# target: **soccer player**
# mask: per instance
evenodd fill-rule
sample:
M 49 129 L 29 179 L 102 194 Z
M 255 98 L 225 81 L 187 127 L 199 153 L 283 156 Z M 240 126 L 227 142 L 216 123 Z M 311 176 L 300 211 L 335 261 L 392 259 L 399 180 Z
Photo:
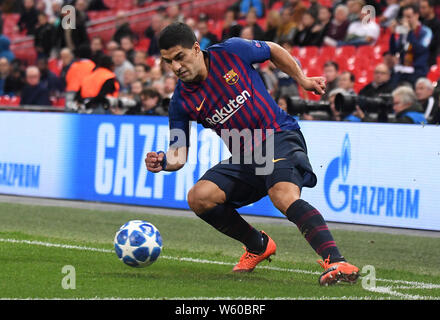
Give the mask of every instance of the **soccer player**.
M 162 30 L 159 39 L 161 58 L 179 78 L 169 109 L 170 143 L 168 151 L 149 152 L 145 159 L 147 169 L 152 172 L 175 171 L 183 167 L 187 159 L 189 144 L 189 122 L 193 120 L 215 131 L 227 143 L 233 136 L 232 132 L 258 132 L 252 141 L 240 139 L 239 152 L 231 151 L 232 157 L 227 161 L 223 161 L 207 171 L 188 193 L 188 204 L 197 216 L 224 234 L 245 244 L 245 252 L 233 269 L 234 272 L 250 272 L 262 261 L 276 253 L 276 243 L 263 231 L 257 230 L 242 218 L 235 209 L 255 202 L 268 194 L 275 207 L 296 225 L 317 254 L 322 257 L 321 265 L 325 270 L 318 280 L 321 285 L 330 285 L 340 281 L 355 282 L 359 275 L 359 269 L 344 260 L 320 212 L 300 197 L 302 187 L 315 187 L 317 179 L 308 160 L 306 143 L 296 120 L 281 109 L 268 93 L 259 74 L 252 65 L 269 59 L 280 69 L 292 77 L 305 89 L 320 94 L 324 93 L 325 79 L 321 77 L 306 77 L 293 57 L 277 43 L 233 38 L 202 51 L 191 28 L 182 23 L 173 23 Z M 250 159 L 245 155 L 254 154 L 260 149 L 264 149 L 266 153 L 273 156 L 268 162 L 273 166 L 263 174 L 257 169 L 270 168 L 268 163 L 263 164 L 255 158 Z M 227 144 L 230 150 L 236 146 Z

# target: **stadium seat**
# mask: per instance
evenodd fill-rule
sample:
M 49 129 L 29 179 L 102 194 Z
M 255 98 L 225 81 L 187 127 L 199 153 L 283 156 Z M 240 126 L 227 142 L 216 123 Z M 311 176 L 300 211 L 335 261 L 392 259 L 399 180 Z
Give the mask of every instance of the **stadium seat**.
M 427 78 L 433 82 L 437 82 L 440 77 L 440 69 L 438 64 L 431 66 L 429 71 L 427 75 Z
M 322 46 L 320 50 L 320 55 L 324 56 L 328 59 L 326 60 L 330 60 L 334 58 L 336 54 L 336 52 L 335 54 L 336 48 L 331 46 Z
M 148 49 L 150 45 L 151 40 L 148 38 L 144 37 L 139 40 L 135 47 L 136 50 L 139 50 L 148 51 Z
M 356 57 L 371 60 L 374 56 L 375 52 L 374 51 L 374 46 L 366 45 L 362 46 L 359 46 L 356 51 Z
M 338 57 L 348 58 L 353 56 L 356 54 L 356 50 L 357 50 L 355 46 L 339 46 L 341 47 L 337 47 L 335 51 L 335 56 Z

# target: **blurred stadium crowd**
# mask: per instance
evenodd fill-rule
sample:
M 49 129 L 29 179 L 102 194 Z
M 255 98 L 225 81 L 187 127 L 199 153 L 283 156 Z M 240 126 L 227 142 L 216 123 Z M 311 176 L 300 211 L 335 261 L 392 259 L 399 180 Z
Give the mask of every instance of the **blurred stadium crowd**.
M 166 115 L 177 79 L 160 60 L 157 39 L 159 32 L 167 25 L 175 21 L 185 22 L 193 28 L 203 49 L 232 37 L 278 42 L 298 60 L 306 76 L 326 76 L 327 88 L 324 97 L 303 91 L 292 79 L 269 62 L 256 65 L 270 93 L 287 112 L 304 120 L 318 120 L 421 123 L 439 124 L 440 120 L 439 89 L 437 84 L 439 77 L 440 0 L 240 0 L 155 1 L 151 0 L 29 0 L 13 1 L 3 0 L 0 4 L 2 11 L 0 25 L 0 105 L 3 110 L 14 107 L 45 106 L 73 112 L 111 114 Z M 63 27 L 63 20 L 74 17 L 75 29 Z

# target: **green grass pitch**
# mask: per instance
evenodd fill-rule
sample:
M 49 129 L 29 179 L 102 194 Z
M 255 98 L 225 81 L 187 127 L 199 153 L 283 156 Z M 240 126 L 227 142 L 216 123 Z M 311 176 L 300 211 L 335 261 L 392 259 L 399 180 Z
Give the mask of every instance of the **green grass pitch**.
M 234 274 L 230 271 L 243 252 L 241 244 L 224 236 L 199 219 L 154 214 L 154 208 L 145 208 L 145 213 L 96 210 L 0 203 L 0 298 L 5 299 L 166 299 L 391 299 L 440 299 L 440 293 L 440 238 L 340 230 L 332 230 L 335 240 L 345 257 L 365 272 L 355 285 L 341 284 L 329 287 L 319 287 L 318 278 L 323 269 L 315 262 L 319 258 L 312 250 L 294 225 L 274 224 L 253 224 L 269 234 L 277 242 L 278 250 L 271 263 L 263 262 L 250 274 Z M 161 231 L 164 247 L 160 257 L 153 265 L 145 268 L 131 268 L 119 261 L 113 250 L 113 238 L 119 226 L 132 219 L 142 219 L 151 222 Z M 371 270 L 369 266 L 375 267 L 376 281 L 374 286 Z

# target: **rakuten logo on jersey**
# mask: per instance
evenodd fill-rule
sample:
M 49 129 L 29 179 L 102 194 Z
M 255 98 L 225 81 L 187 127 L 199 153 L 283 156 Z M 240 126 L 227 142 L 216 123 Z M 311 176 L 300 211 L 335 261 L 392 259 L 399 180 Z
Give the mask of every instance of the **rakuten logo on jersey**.
M 211 117 L 207 117 L 205 120 L 211 125 L 213 126 L 219 123 L 222 124 L 226 122 L 232 115 L 240 109 L 247 100 L 251 97 L 250 93 L 245 89 L 242 93 L 234 98 L 236 99 L 230 99 L 227 105 L 223 107 L 219 110 L 216 110 L 215 114 Z

